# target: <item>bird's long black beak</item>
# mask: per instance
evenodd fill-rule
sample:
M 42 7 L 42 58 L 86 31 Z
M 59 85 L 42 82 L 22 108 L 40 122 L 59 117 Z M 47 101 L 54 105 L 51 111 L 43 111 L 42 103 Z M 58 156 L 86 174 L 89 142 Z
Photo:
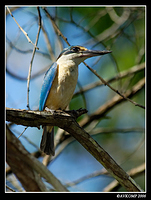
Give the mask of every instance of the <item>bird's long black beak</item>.
M 97 50 L 87 50 L 82 52 L 82 56 L 87 57 L 99 56 L 102 55 L 107 54 L 112 52 L 113 51 L 105 50 L 101 51 Z

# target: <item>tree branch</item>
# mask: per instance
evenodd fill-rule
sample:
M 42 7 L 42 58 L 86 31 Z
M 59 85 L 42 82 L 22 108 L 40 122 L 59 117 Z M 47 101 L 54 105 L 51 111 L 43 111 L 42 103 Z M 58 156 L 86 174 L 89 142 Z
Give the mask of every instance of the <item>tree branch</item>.
M 135 84 L 132 88 L 128 90 L 124 93 L 124 97 L 127 97 L 125 98 L 124 98 L 118 95 L 118 94 L 114 96 L 111 100 L 107 101 L 104 105 L 101 106 L 94 112 L 89 116 L 87 116 L 84 118 L 79 122 L 80 126 L 84 127 L 94 120 L 97 119 L 101 118 L 101 117 L 105 116 L 106 113 L 110 111 L 113 107 L 126 100 L 126 98 L 130 98 L 132 97 L 140 91 L 145 85 L 145 78 L 143 78 Z
M 32 65 L 34 58 L 36 50 L 36 47 L 38 43 L 40 31 L 41 29 L 41 16 L 39 7 L 37 7 L 38 12 L 39 24 L 38 30 L 36 38 L 35 46 L 33 50 L 32 57 L 30 63 L 28 75 L 27 80 L 27 107 L 30 111 L 29 100 L 29 95 L 30 87 L 29 89 L 30 85 L 31 73 L 32 69 Z
M 145 163 L 144 163 L 140 165 L 134 168 L 133 168 L 127 172 L 131 177 L 136 177 L 136 176 L 141 174 L 145 172 Z M 105 187 L 103 191 L 106 192 L 117 191 L 118 187 L 120 187 L 119 183 L 115 180 L 113 181 L 108 185 Z
M 41 111 L 43 112 L 37 111 L 31 111 L 7 108 L 6 111 L 6 120 L 9 121 L 26 126 L 31 126 L 40 127 L 40 125 L 47 125 L 58 126 L 58 127 L 63 129 L 68 132 L 79 142 L 80 142 L 85 149 L 94 156 L 97 161 L 101 163 L 110 174 L 128 191 L 138 192 L 143 191 L 126 172 L 116 163 L 113 159 L 96 141 L 83 129 L 78 124 L 75 119 L 77 116 L 74 115 L 75 111 L 72 114 L 72 115 L 62 111 L 55 111 L 49 112 Z
M 70 45 L 67 39 L 62 33 L 56 24 L 53 18 L 50 14 L 45 7 L 42 7 L 45 12 L 50 20 L 57 35 L 61 36 L 68 45 L 70 46 Z
M 9 129 L 10 128 L 6 127 L 6 131 L 7 147 L 6 149 L 7 153 L 6 158 L 7 162 L 22 184 L 26 191 L 47 191 L 45 186 L 41 179 L 40 180 L 40 176 L 44 177 L 54 188 L 55 190 L 60 191 L 68 191 L 52 173 L 41 163 L 25 149 L 21 143 L 13 134 Z
M 84 62 L 83 62 L 89 70 L 99 78 L 105 86 L 107 85 L 110 89 L 122 97 L 123 99 L 127 100 L 132 103 L 136 106 L 137 106 L 141 108 L 145 109 L 145 106 L 139 104 L 133 101 L 123 94 L 121 94 L 118 90 L 114 88 L 100 76 L 96 71 L 96 70 L 93 69 Z M 145 78 L 144 79 L 145 81 Z
M 9 6 L 6 7 L 9 13 L 14 20 L 17 25 L 22 32 L 24 34 L 30 44 L 31 43 L 38 51 L 39 49 L 31 40 L 28 35 L 24 30 L 18 23 L 16 20 L 8 7 Z
M 106 81 L 108 84 L 121 79 L 129 76 L 141 71 L 145 69 L 145 63 L 140 63 L 142 64 L 136 65 L 127 70 L 120 72 L 116 75 L 111 78 L 107 79 Z M 104 83 L 100 81 L 96 81 L 98 82 L 91 83 L 85 86 L 74 94 L 74 97 L 82 93 L 86 92 L 99 86 L 105 85 L 104 84 Z
M 7 157 L 6 158 L 7 162 L 11 167 L 11 168 L 15 174 L 22 184 L 25 190 L 28 191 L 47 191 L 45 186 L 38 174 L 38 173 L 33 170 L 33 167 L 29 166 L 29 165 L 24 159 L 25 155 L 25 151 L 26 151 L 19 141 L 12 133 L 9 129 L 10 128 L 6 127 L 7 149 L 6 148 L 7 153 Z M 20 148 L 17 147 L 21 146 L 20 147 Z M 19 158 L 23 157 L 22 158 L 22 159 Z

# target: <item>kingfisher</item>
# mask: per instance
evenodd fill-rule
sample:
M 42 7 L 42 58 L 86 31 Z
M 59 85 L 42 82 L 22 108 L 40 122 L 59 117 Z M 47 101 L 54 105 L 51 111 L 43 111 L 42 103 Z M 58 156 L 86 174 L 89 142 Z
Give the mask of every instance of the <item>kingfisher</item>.
M 50 110 L 65 110 L 66 108 L 69 104 L 72 98 L 74 91 L 75 90 L 78 78 L 78 65 L 86 59 L 91 57 L 98 56 L 110 53 L 112 52 L 108 50 L 99 51 L 101 50 L 90 50 L 82 46 L 78 45 L 74 46 L 69 46 L 62 51 L 55 62 L 54 62 L 45 74 L 41 90 L 39 105 L 39 111 Z M 55 155 L 54 142 L 54 127 L 52 126 L 43 126 L 43 133 L 40 146 L 41 151 L 42 151 L 48 155 Z

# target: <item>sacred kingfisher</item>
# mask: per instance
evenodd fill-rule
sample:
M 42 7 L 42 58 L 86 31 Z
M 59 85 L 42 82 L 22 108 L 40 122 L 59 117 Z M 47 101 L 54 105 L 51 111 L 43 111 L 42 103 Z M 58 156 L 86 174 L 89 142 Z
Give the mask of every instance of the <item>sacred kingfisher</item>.
M 57 59 L 55 63 L 53 63 L 46 73 L 44 78 L 43 83 L 41 90 L 39 105 L 39 111 L 43 111 L 47 108 L 50 110 L 65 110 L 66 108 L 69 104 L 71 100 L 77 83 L 78 75 L 78 65 L 86 59 L 91 57 L 98 56 L 110 53 L 112 52 L 107 50 L 102 51 L 94 50 L 89 50 L 86 48 L 82 46 L 76 45 L 78 46 L 70 46 L 64 49 L 60 54 Z M 44 152 L 49 155 L 53 155 L 55 154 L 54 143 L 54 130 L 53 126 L 44 126 L 43 129 L 43 133 L 40 146 L 40 149 Z

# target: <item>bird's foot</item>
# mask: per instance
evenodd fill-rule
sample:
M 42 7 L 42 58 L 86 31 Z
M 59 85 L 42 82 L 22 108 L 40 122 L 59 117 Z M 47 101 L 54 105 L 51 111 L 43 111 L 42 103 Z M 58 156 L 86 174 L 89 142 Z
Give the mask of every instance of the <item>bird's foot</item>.
M 81 108 L 77 110 L 61 110 L 61 108 L 60 108 L 57 110 L 52 110 L 47 107 L 45 107 L 45 111 L 49 112 L 54 115 L 57 114 L 62 114 L 66 115 L 64 114 L 69 115 L 76 119 L 80 116 L 88 112 L 86 109 L 83 109 Z
M 45 107 L 45 111 L 50 112 L 52 115 L 54 112 L 55 111 L 47 107 Z

